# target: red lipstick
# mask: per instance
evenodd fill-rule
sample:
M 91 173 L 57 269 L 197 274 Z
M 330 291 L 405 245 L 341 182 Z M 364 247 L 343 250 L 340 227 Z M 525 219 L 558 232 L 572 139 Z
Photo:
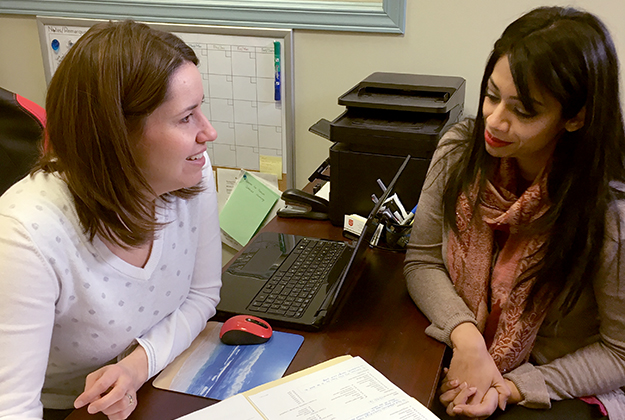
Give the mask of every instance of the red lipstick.
M 487 131 L 489 130 L 485 130 L 484 135 L 486 143 L 492 147 L 493 147 L 497 148 L 506 146 L 510 144 L 512 144 L 511 143 L 503 141 L 493 136 Z

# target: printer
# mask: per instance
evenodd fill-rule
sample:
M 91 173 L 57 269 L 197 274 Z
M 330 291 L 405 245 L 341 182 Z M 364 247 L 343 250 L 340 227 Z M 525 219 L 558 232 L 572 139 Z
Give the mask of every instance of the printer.
M 465 91 L 465 80 L 460 77 L 378 72 L 372 74 L 341 96 L 337 101 L 347 109 L 333 121 L 322 119 L 310 127 L 311 131 L 334 142 L 330 149 L 330 194 L 329 217 L 332 224 L 342 227 L 345 215 L 356 214 L 366 217 L 373 207 L 372 194 L 379 196 L 383 193 L 377 179 L 387 185 L 407 155 L 411 155 L 411 159 L 394 189 L 407 211 L 411 210 L 417 203 L 433 153 L 440 138 L 449 127 L 460 120 L 463 114 Z

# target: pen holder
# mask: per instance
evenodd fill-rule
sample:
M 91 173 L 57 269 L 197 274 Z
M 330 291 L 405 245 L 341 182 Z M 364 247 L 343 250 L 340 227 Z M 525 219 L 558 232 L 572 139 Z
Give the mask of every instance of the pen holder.
M 402 225 L 395 223 L 391 223 L 387 222 L 385 225 L 385 235 L 384 235 L 386 247 L 396 250 L 405 250 L 407 244 L 409 240 L 412 226 L 410 225 Z

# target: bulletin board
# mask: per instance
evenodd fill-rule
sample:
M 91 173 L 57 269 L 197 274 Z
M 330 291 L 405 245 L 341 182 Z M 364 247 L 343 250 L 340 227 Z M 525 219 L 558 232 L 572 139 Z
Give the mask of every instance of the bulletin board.
M 214 167 L 238 169 L 278 174 L 280 189 L 293 188 L 295 175 L 294 160 L 293 65 L 293 38 L 291 29 L 250 28 L 201 25 L 187 25 L 145 22 L 152 27 L 174 33 L 194 49 L 200 61 L 199 68 L 203 78 L 205 99 L 202 110 L 218 133 L 218 138 L 213 142 L 207 143 L 207 151 Z M 48 83 L 64 56 L 74 43 L 94 24 L 103 20 L 37 16 L 37 21 L 46 78 Z

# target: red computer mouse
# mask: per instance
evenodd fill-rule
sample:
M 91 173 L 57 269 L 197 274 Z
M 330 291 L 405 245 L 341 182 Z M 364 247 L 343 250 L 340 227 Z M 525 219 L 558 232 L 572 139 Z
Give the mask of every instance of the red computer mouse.
M 271 338 L 273 332 L 271 326 L 265 321 L 257 317 L 249 315 L 236 315 L 225 321 L 220 330 L 220 339 L 224 344 L 235 345 L 262 344 Z

